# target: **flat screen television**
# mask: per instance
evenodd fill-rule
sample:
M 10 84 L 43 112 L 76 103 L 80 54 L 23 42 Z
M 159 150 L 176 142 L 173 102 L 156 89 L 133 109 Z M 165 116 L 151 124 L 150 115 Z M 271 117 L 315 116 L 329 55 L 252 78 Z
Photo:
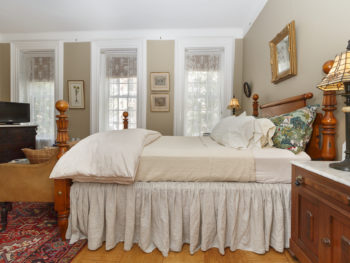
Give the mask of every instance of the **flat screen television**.
M 10 124 L 21 123 L 30 122 L 30 104 L 28 103 L 3 102 L 1 102 L 0 100 L 0 123 Z

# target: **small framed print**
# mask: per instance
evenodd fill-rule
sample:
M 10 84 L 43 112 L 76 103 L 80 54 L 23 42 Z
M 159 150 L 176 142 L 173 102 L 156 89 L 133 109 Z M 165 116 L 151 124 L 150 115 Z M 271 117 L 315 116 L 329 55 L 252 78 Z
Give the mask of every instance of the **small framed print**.
M 169 73 L 158 73 L 154 72 L 152 73 L 151 74 L 151 90 L 154 91 L 169 91 Z
M 69 103 L 69 107 L 73 109 L 84 109 L 85 107 L 85 102 L 84 85 L 84 81 L 82 80 L 69 80 L 68 83 L 68 93 Z
M 154 112 L 168 112 L 169 110 L 169 94 L 151 94 L 151 111 Z

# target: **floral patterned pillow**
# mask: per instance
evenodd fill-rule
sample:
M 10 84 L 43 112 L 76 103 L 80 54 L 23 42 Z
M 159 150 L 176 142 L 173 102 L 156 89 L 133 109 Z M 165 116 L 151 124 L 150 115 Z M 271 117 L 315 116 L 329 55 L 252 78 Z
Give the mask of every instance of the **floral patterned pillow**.
M 276 132 L 272 138 L 274 147 L 284 149 L 288 149 L 296 154 L 302 151 L 304 151 L 307 144 L 311 137 L 312 133 L 312 125 L 316 116 L 316 112 L 319 105 L 311 105 L 286 114 L 272 117 L 269 119 L 275 124 L 276 128 Z

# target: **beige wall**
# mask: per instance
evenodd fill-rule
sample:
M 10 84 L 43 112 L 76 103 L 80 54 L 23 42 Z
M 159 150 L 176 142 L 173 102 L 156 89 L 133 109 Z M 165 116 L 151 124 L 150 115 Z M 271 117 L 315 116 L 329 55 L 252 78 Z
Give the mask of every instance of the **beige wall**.
M 90 134 L 90 43 L 65 43 L 64 46 L 64 99 L 68 101 L 68 91 L 67 80 L 84 80 L 85 88 L 85 109 L 71 109 L 68 111 L 69 121 L 69 134 L 70 138 L 84 138 Z
M 347 14 L 350 9 L 350 1 L 346 0 L 328 1 L 310 0 L 269 0 L 266 5 L 249 31 L 244 38 L 243 43 L 243 80 L 251 84 L 254 93 L 260 94 L 260 103 L 264 103 L 307 92 L 313 92 L 314 97 L 310 103 L 322 103 L 322 92 L 315 87 L 321 80 L 324 75 L 322 71 L 322 64 L 329 59 L 334 59 L 335 55 L 345 50 L 350 34 L 350 16 Z M 275 85 L 271 83 L 270 54 L 268 42 L 286 25 L 295 19 L 296 29 L 297 63 L 298 71 L 298 75 Z M 338 108 L 336 115 L 338 122 L 337 130 L 338 134 L 337 140 L 338 150 L 338 156 L 342 155 L 340 146 L 344 141 L 344 114 L 340 111 L 343 104 L 343 99 L 338 96 Z M 244 107 L 247 111 L 251 112 L 251 98 L 247 99 L 244 95 L 243 103 Z
M 244 94 L 242 87 L 243 87 L 243 66 L 242 68 L 243 62 L 243 39 L 236 39 L 235 42 L 235 47 L 234 54 L 235 52 L 234 67 L 233 83 L 234 91 L 234 96 L 241 102 L 243 98 Z M 238 114 L 244 109 L 239 109 L 241 110 L 236 110 L 236 114 Z
M 6 43 L 0 43 L 0 101 L 10 101 L 10 44 Z
M 173 109 L 174 95 L 173 97 L 174 91 L 174 40 L 148 40 L 147 43 L 147 72 L 148 76 L 147 93 L 147 123 L 146 125 L 147 129 L 155 130 L 160 132 L 164 135 L 173 135 L 173 118 L 174 114 Z M 150 107 L 150 73 L 153 72 L 170 72 L 170 112 L 151 112 Z

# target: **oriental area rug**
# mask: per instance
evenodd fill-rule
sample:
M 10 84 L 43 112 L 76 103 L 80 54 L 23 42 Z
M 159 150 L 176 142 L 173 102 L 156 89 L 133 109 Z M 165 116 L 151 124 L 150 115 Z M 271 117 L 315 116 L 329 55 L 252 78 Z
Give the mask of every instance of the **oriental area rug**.
M 67 241 L 62 241 L 59 235 L 59 231 L 55 214 L 52 203 L 12 203 L 12 209 L 8 215 L 8 224 L 6 230 L 0 233 L 0 263 L 16 262 L 35 263 L 43 263 L 70 262 L 78 252 L 82 249 L 86 242 L 84 239 L 70 246 Z

